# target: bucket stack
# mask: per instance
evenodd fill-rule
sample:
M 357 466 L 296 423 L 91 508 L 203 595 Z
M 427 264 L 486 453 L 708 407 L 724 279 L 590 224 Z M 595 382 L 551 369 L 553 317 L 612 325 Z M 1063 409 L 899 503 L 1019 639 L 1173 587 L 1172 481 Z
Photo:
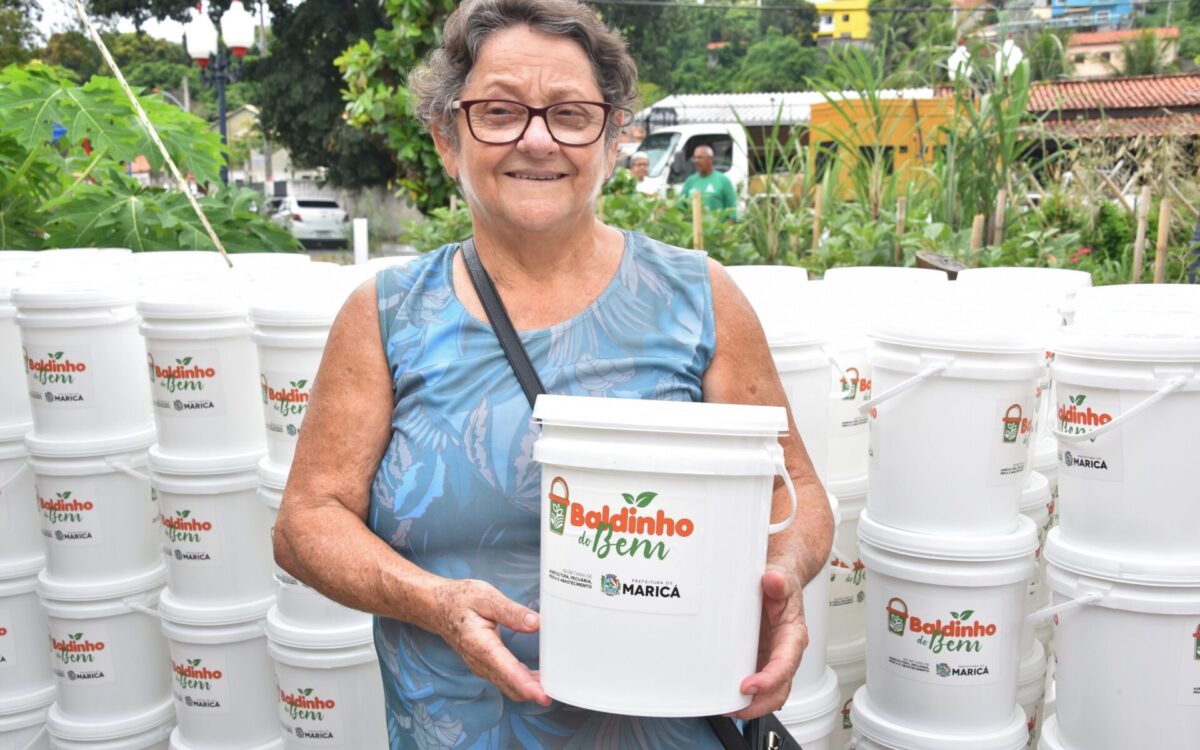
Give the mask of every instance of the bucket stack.
M 45 724 L 52 747 L 91 747 L 105 742 L 117 747 L 145 747 L 165 739 L 174 722 L 169 693 L 166 646 L 158 631 L 153 605 L 166 579 L 159 553 L 157 515 L 145 468 L 154 433 L 144 368 L 145 351 L 138 333 L 134 290 L 124 276 L 129 250 L 45 250 L 21 277 L 11 297 L 16 308 L 33 429 L 24 436 L 46 550 L 45 567 L 37 577 L 37 591 L 46 620 L 56 698 Z M 131 745 L 136 737 L 147 743 Z
M 371 616 L 336 604 L 280 569 L 274 568 L 277 602 L 268 614 L 266 631 L 277 684 L 276 704 L 285 748 L 306 748 L 317 744 L 367 748 L 387 746 L 383 696 L 375 654 Z M 361 273 L 349 270 L 333 274 L 315 272 L 296 276 L 286 292 L 257 295 L 250 311 L 259 366 L 256 377 L 268 451 L 257 467 L 259 508 L 268 516 L 267 525 L 271 530 L 283 495 L 324 348 L 333 320 Z M 261 532 L 264 549 L 271 549 L 270 531 Z
M 866 683 L 854 696 L 851 712 L 855 742 L 859 748 L 978 748 L 982 750 L 1019 750 L 1031 741 L 1027 720 L 1017 701 L 1023 660 L 1037 648 L 1023 621 L 1037 542 L 1035 523 L 1020 514 L 1022 491 L 1028 473 L 1037 383 L 1043 368 L 1043 350 L 1021 313 L 1002 306 L 1002 298 L 950 284 L 923 289 L 921 298 L 873 324 L 867 358 L 873 380 L 871 398 L 859 407 L 870 419 L 868 500 L 858 522 L 859 552 L 866 567 Z
M 1195 747 L 1200 741 L 1200 550 L 1195 537 L 1200 521 L 1194 478 L 1195 429 L 1200 413 L 1200 288 L 1143 285 L 1080 291 L 1075 325 L 1063 329 L 1054 346 L 1054 427 L 1058 443 L 1059 525 L 1049 533 L 1045 548 L 1046 579 L 1053 600 L 1056 713 L 1044 725 L 1039 747 L 1045 750 L 1115 750 L 1133 747 Z

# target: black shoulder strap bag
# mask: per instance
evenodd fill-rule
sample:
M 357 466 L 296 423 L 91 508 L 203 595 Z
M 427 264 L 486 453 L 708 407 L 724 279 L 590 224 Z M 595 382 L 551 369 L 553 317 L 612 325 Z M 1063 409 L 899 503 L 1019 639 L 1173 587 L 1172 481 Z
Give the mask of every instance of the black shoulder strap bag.
M 545 393 L 545 389 L 517 333 L 492 281 L 483 266 L 477 253 L 473 239 L 469 238 L 461 244 L 463 259 L 473 285 L 501 347 L 531 407 L 539 394 Z M 794 740 L 774 713 L 746 722 L 740 732 L 736 722 L 726 717 L 712 716 L 705 718 L 725 750 L 802 750 L 801 746 Z

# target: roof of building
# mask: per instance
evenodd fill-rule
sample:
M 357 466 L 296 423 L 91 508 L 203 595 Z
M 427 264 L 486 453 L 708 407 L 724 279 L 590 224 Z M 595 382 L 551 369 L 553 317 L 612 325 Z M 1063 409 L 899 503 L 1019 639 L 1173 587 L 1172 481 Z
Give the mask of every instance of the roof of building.
M 705 94 L 683 94 L 668 96 L 635 115 L 635 121 L 646 120 L 652 111 L 674 110 L 675 124 L 704 123 L 736 124 L 739 118 L 744 125 L 773 125 L 782 110 L 781 123 L 806 123 L 811 119 L 811 106 L 827 102 L 826 96 L 819 92 L 796 91 L 784 92 Z M 899 99 L 930 98 L 935 95 L 932 89 L 906 89 L 881 92 L 881 99 Z M 840 98 L 853 99 L 858 97 L 852 92 L 845 92 Z
M 1179 107 L 1200 107 L 1200 73 L 1102 79 L 1040 82 L 1032 87 L 1028 107 L 1033 113 L 1059 110 L 1100 110 L 1145 109 Z
M 1044 129 L 1052 133 L 1074 139 L 1127 138 L 1142 136 L 1155 137 L 1189 137 L 1200 136 L 1200 115 L 1192 114 L 1178 114 L 1153 117 L 1058 120 L 1048 117 L 1042 124 Z
M 1152 32 L 1158 39 L 1177 39 L 1180 35 L 1180 29 L 1176 27 L 1167 27 L 1163 28 L 1086 32 L 1072 34 L 1066 45 L 1071 48 L 1086 46 L 1110 45 L 1133 40 L 1143 33 Z

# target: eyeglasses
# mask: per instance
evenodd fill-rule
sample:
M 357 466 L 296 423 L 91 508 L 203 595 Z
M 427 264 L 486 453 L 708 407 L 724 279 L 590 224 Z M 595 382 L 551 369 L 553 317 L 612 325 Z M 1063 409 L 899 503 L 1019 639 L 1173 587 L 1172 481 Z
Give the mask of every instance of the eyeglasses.
M 537 108 L 515 101 L 494 99 L 456 100 L 451 107 L 465 113 L 469 131 L 477 141 L 490 145 L 507 145 L 518 141 L 523 137 L 533 117 L 542 117 L 552 139 L 560 145 L 573 147 L 588 146 L 600 139 L 611 114 L 616 114 L 614 121 L 623 125 L 631 112 L 605 102 L 577 101 L 560 102 L 543 108 Z

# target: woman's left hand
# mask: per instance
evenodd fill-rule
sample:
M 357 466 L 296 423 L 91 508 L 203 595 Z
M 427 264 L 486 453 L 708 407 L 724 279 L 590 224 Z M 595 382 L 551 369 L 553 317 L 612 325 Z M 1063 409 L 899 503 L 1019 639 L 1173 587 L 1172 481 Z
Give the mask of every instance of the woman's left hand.
M 769 563 L 761 581 L 763 589 L 763 609 L 760 630 L 758 665 L 759 671 L 741 682 L 742 694 L 754 696 L 752 702 L 747 708 L 730 715 L 735 718 L 749 720 L 780 709 L 785 703 L 791 690 L 792 680 L 808 643 L 809 638 L 804 616 L 801 581 L 796 571 L 775 563 Z

